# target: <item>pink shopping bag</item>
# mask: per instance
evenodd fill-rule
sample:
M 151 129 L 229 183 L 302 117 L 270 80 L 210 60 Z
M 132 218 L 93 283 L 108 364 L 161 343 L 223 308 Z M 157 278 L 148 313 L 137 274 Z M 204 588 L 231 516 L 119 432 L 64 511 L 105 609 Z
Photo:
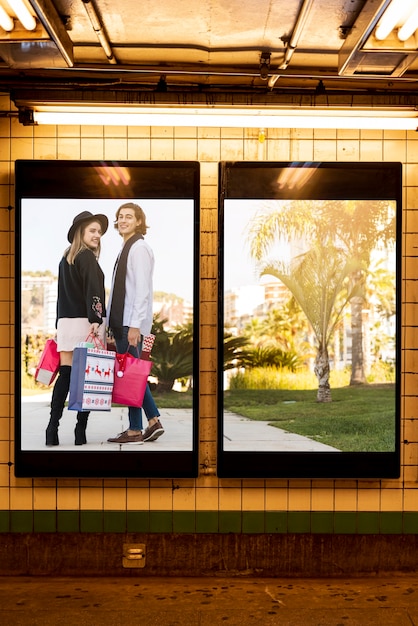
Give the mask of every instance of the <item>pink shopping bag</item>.
M 60 361 L 59 353 L 57 351 L 57 345 L 55 339 L 48 339 L 46 343 L 35 372 L 35 380 L 38 382 L 48 386 L 52 384 L 55 379 L 59 369 Z
M 152 366 L 150 359 L 150 354 L 154 340 L 154 335 L 147 335 L 144 339 L 140 358 L 137 358 L 129 353 L 120 354 L 116 353 L 114 382 L 112 394 L 112 403 L 126 406 L 137 407 L 141 407 L 142 405 L 148 379 Z

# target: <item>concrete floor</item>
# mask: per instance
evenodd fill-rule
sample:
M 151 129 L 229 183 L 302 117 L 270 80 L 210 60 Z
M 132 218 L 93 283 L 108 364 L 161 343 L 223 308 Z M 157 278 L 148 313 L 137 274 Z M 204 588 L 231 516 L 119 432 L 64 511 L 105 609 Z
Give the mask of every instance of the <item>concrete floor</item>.
M 246 626 L 250 625 L 311 626 L 418 626 L 418 575 L 395 574 L 376 577 L 329 579 L 226 578 L 213 576 L 209 578 L 147 578 L 143 571 L 128 578 L 68 578 L 0 577 L 0 625 L 9 626 L 73 626 L 123 626 L 133 624 L 144 626 Z
M 254 421 L 226 411 L 224 426 L 224 450 L 229 451 L 273 451 L 336 452 L 336 449 L 311 439 L 270 426 L 267 417 L 266 421 Z M 138 451 L 138 446 L 110 444 L 106 441 L 110 437 L 114 437 L 128 427 L 128 416 L 127 409 L 123 407 L 112 407 L 111 411 L 92 411 L 89 418 L 87 432 L 87 445 L 77 447 L 77 452 L 112 451 L 119 448 L 130 452 Z M 23 397 L 21 414 L 22 450 L 45 450 L 45 431 L 49 418 L 50 393 Z M 163 437 L 158 440 L 158 445 L 147 445 L 147 450 L 164 451 L 185 451 L 193 449 L 193 417 L 191 409 L 169 409 L 160 409 L 162 423 L 166 431 Z M 54 452 L 59 451 L 74 451 L 74 428 L 77 412 L 65 410 L 60 423 L 59 432 L 60 444 L 59 448 L 53 448 Z M 143 417 L 143 428 L 147 426 L 147 419 Z

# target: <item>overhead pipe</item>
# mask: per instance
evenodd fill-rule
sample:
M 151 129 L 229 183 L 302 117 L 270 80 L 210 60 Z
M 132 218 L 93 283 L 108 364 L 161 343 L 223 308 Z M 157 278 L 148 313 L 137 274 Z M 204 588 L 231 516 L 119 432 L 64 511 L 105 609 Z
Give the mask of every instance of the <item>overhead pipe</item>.
M 296 21 L 292 34 L 287 44 L 283 61 L 278 69 L 283 70 L 287 69 L 291 59 L 300 39 L 304 26 L 314 0 L 303 0 L 303 2 L 298 15 Z M 280 75 L 272 75 L 268 81 L 268 85 L 271 89 L 280 77 Z
M 105 53 L 108 59 L 109 63 L 113 64 L 117 64 L 117 61 L 115 57 L 111 48 L 110 43 L 108 39 L 103 26 L 98 15 L 95 7 L 91 0 L 82 0 L 89 18 L 92 26 Z

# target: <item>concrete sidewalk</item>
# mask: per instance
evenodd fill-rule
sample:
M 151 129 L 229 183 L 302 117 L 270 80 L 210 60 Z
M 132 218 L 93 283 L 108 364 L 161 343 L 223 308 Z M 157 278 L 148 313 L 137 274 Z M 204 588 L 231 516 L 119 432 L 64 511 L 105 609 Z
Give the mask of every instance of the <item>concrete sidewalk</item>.
M 308 452 L 319 451 L 323 452 L 330 451 L 334 452 L 338 451 L 337 449 L 309 438 L 280 429 L 269 425 L 269 421 L 255 421 L 230 412 L 224 412 L 224 451 L 244 451 L 253 450 L 269 452 L 270 451 L 277 451 Z
M 133 624 L 148 626 L 267 626 L 275 625 L 288 626 L 418 626 L 418 576 L 396 574 L 392 576 L 311 580 L 313 579 L 294 579 L 226 577 L 182 578 L 147 578 L 145 570 L 134 570 L 142 572 L 127 578 L 76 578 L 0 577 L 0 623 L 4 626 L 125 626 Z
M 335 453 L 336 449 L 308 438 L 270 426 L 268 421 L 254 421 L 230 412 L 224 412 L 224 451 L 231 451 L 331 451 Z M 110 411 L 91 411 L 89 418 L 87 432 L 87 445 L 77 446 L 77 452 L 107 451 L 121 448 L 128 451 L 134 451 L 143 446 L 112 444 L 107 442 L 108 437 L 113 437 L 128 428 L 128 416 L 127 409 L 123 407 L 115 407 Z M 157 441 L 146 444 L 147 450 L 164 451 L 191 451 L 193 444 L 193 415 L 191 409 L 160 409 L 160 420 L 166 432 Z M 49 418 L 50 393 L 34 396 L 22 397 L 22 450 L 45 450 L 45 431 Z M 59 451 L 74 450 L 74 429 L 77 412 L 65 410 L 60 423 L 59 434 L 60 443 Z M 144 415 L 144 428 L 147 423 Z
M 128 451 L 142 450 L 143 445 L 123 445 L 107 442 L 108 437 L 113 437 L 128 428 L 128 410 L 124 407 L 115 407 L 110 411 L 92 411 L 89 417 L 87 429 L 87 444 L 75 447 L 74 442 L 74 429 L 76 421 L 76 411 L 65 409 L 60 422 L 59 433 L 60 446 L 51 448 L 45 448 L 45 430 L 49 420 L 50 402 L 50 393 L 37 396 L 24 397 L 22 403 L 22 450 L 52 450 L 85 452 L 100 451 L 104 452 L 121 449 Z M 160 419 L 165 430 L 164 434 L 157 441 L 146 444 L 148 450 L 169 451 L 187 451 L 193 449 L 192 411 L 188 409 L 162 409 Z M 143 426 L 146 427 L 147 421 L 143 415 Z

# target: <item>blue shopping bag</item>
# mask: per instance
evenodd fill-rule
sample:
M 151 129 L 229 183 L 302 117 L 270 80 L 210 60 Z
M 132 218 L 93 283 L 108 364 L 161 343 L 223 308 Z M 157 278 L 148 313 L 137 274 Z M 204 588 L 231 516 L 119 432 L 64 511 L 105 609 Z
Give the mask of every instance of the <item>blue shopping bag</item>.
M 73 360 L 71 372 L 69 396 L 68 408 L 71 410 L 82 411 L 111 411 L 112 395 L 114 376 L 115 352 L 106 350 L 89 347 L 75 347 L 73 354 Z

